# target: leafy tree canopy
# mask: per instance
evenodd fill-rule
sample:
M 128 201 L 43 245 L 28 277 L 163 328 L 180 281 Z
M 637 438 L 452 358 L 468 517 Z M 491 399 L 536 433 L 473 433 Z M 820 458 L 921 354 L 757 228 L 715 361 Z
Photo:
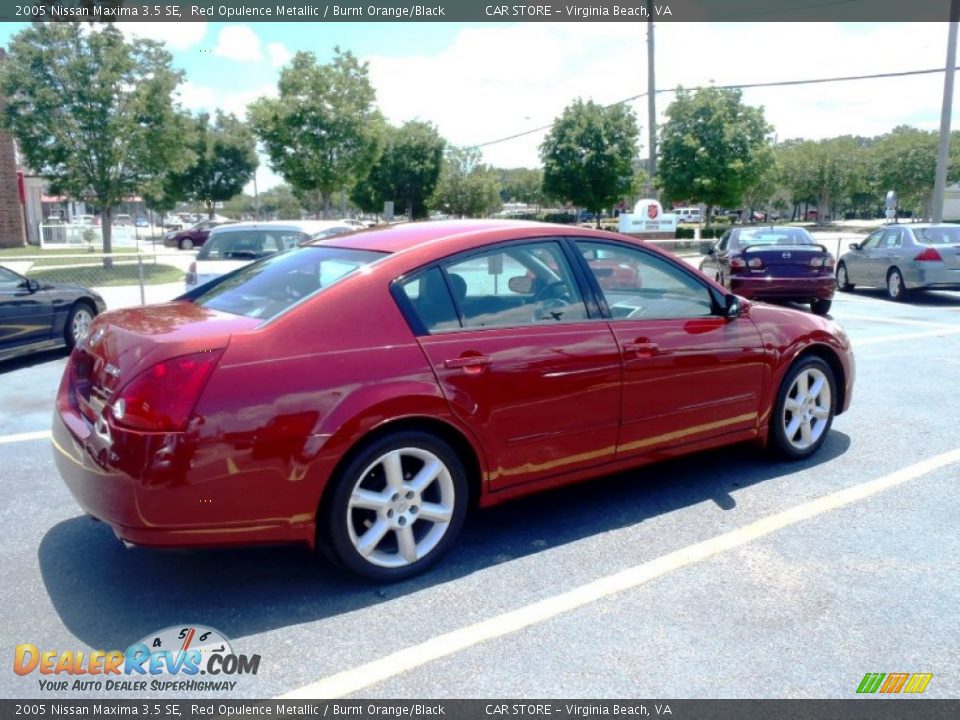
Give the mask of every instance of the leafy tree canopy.
M 336 47 L 334 59 L 328 64 L 318 64 L 316 56 L 309 52 L 298 52 L 280 74 L 278 99 L 261 98 L 250 106 L 249 117 L 255 132 L 264 146 L 273 168 L 297 191 L 317 190 L 323 195 L 326 214 L 332 193 L 351 185 L 365 174 L 376 159 L 381 122 L 374 106 L 375 92 L 369 81 L 367 64 L 359 62 L 349 51 L 342 52 Z
M 108 25 L 100 29 L 82 28 L 79 23 L 36 23 L 17 34 L 11 43 L 7 61 L 0 65 L 0 91 L 7 99 L 2 125 L 12 133 L 28 166 L 50 182 L 51 191 L 99 204 L 104 215 L 104 251 L 112 251 L 110 224 L 112 210 L 123 198 L 138 194 L 153 186 L 167 169 L 181 169 L 191 158 L 179 148 L 177 114 L 172 97 L 183 75 L 171 68 L 171 55 L 158 43 L 146 40 L 126 41 L 118 29 Z
M 612 206 L 631 190 L 633 178 L 633 164 L 637 155 L 637 141 L 639 127 L 632 111 L 624 105 L 617 105 L 606 108 L 591 101 L 585 102 L 579 99 L 564 110 L 563 114 L 555 122 L 540 148 L 540 153 L 543 164 L 543 191 L 547 196 L 566 201 L 600 215 L 601 211 Z
M 450 146 L 447 150 L 437 186 L 430 204 L 449 214 L 461 217 L 483 217 L 498 210 L 501 205 L 499 181 L 496 170 L 482 163 L 482 155 L 478 149 Z

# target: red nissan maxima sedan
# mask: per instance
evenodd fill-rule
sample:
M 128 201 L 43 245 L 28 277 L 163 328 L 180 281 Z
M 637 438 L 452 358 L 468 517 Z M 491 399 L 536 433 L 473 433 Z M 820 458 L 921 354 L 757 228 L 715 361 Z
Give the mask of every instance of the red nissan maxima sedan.
M 69 360 L 56 401 L 52 438 L 58 469 L 80 505 L 127 543 L 155 547 L 203 547 L 285 542 L 321 545 L 348 570 L 381 581 L 404 579 L 433 565 L 455 542 L 469 505 L 489 506 L 514 497 L 687 453 L 743 441 L 772 446 L 789 458 L 807 458 L 823 444 L 835 415 L 847 410 L 855 377 L 850 342 L 839 327 L 825 318 L 743 300 L 663 251 L 619 234 L 576 227 L 504 221 L 450 221 L 403 224 L 314 242 L 255 262 L 166 304 L 109 312 L 98 317 Z M 611 275 L 611 262 L 625 269 Z

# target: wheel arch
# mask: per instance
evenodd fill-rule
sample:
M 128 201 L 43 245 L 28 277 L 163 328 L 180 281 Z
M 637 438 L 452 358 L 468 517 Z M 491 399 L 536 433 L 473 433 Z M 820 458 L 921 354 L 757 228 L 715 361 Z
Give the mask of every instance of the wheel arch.
M 335 486 L 335 480 L 343 470 L 365 447 L 390 434 L 407 431 L 420 431 L 435 435 L 451 446 L 463 463 L 467 476 L 469 491 L 469 507 L 475 507 L 482 493 L 484 473 L 479 452 L 464 432 L 449 422 L 433 416 L 419 415 L 412 415 L 389 420 L 375 427 L 353 441 L 335 464 L 325 482 L 317 506 L 317 519 L 324 517 Z
M 836 415 L 841 414 L 846 406 L 846 392 L 847 382 L 846 371 L 836 351 L 828 345 L 822 344 L 814 344 L 805 348 L 796 355 L 788 365 L 782 377 L 785 377 L 789 370 L 799 362 L 809 357 L 817 357 L 824 361 L 830 368 L 834 375 L 835 389 L 837 393 Z

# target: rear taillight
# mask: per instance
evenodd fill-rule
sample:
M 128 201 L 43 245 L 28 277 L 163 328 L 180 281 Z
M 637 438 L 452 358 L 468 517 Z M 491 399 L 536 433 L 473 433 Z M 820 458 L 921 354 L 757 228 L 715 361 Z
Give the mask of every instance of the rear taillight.
M 151 432 L 179 432 L 185 428 L 202 391 L 223 353 L 223 348 L 177 357 L 156 364 L 138 375 L 121 390 L 110 405 L 111 414 L 118 425 L 136 430 Z
M 942 261 L 942 257 L 938 251 L 934 248 L 926 248 L 917 255 L 914 259 L 921 262 L 934 261 Z
M 185 275 L 185 283 L 188 285 L 197 285 L 197 266 L 195 261 L 190 263 L 187 273 Z
M 730 261 L 730 268 L 732 275 L 743 271 L 746 267 L 746 263 L 742 258 L 738 257 L 733 257 Z
M 811 268 L 831 270 L 834 266 L 835 262 L 833 256 L 827 255 L 829 256 L 816 256 L 811 259 L 809 264 Z

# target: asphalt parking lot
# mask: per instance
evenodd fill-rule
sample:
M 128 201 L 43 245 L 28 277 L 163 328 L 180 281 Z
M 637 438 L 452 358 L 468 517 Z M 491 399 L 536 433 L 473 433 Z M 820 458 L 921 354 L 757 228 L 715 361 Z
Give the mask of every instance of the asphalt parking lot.
M 262 656 L 258 674 L 238 677 L 234 691 L 208 697 L 337 696 L 373 698 L 655 698 L 854 697 L 865 672 L 933 673 L 925 697 L 960 697 L 960 534 L 956 530 L 960 509 L 960 293 L 931 293 L 905 305 L 887 302 L 881 291 L 859 290 L 853 295 L 838 293 L 831 314 L 853 338 L 858 374 L 851 411 L 837 418 L 822 452 L 808 462 L 784 463 L 744 446 L 694 456 L 508 504 L 472 517 L 458 546 L 435 571 L 405 583 L 380 588 L 352 580 L 296 547 L 176 554 L 124 548 L 107 528 L 84 517 L 57 476 L 46 431 L 65 356 L 60 351 L 0 364 L 1 631 L 8 660 L 19 642 L 54 650 L 121 649 L 170 625 L 197 624 L 218 629 L 231 639 L 236 652 Z M 0 672 L 0 697 L 43 697 L 36 675 L 22 676 Z M 151 697 L 121 690 L 110 697 Z

